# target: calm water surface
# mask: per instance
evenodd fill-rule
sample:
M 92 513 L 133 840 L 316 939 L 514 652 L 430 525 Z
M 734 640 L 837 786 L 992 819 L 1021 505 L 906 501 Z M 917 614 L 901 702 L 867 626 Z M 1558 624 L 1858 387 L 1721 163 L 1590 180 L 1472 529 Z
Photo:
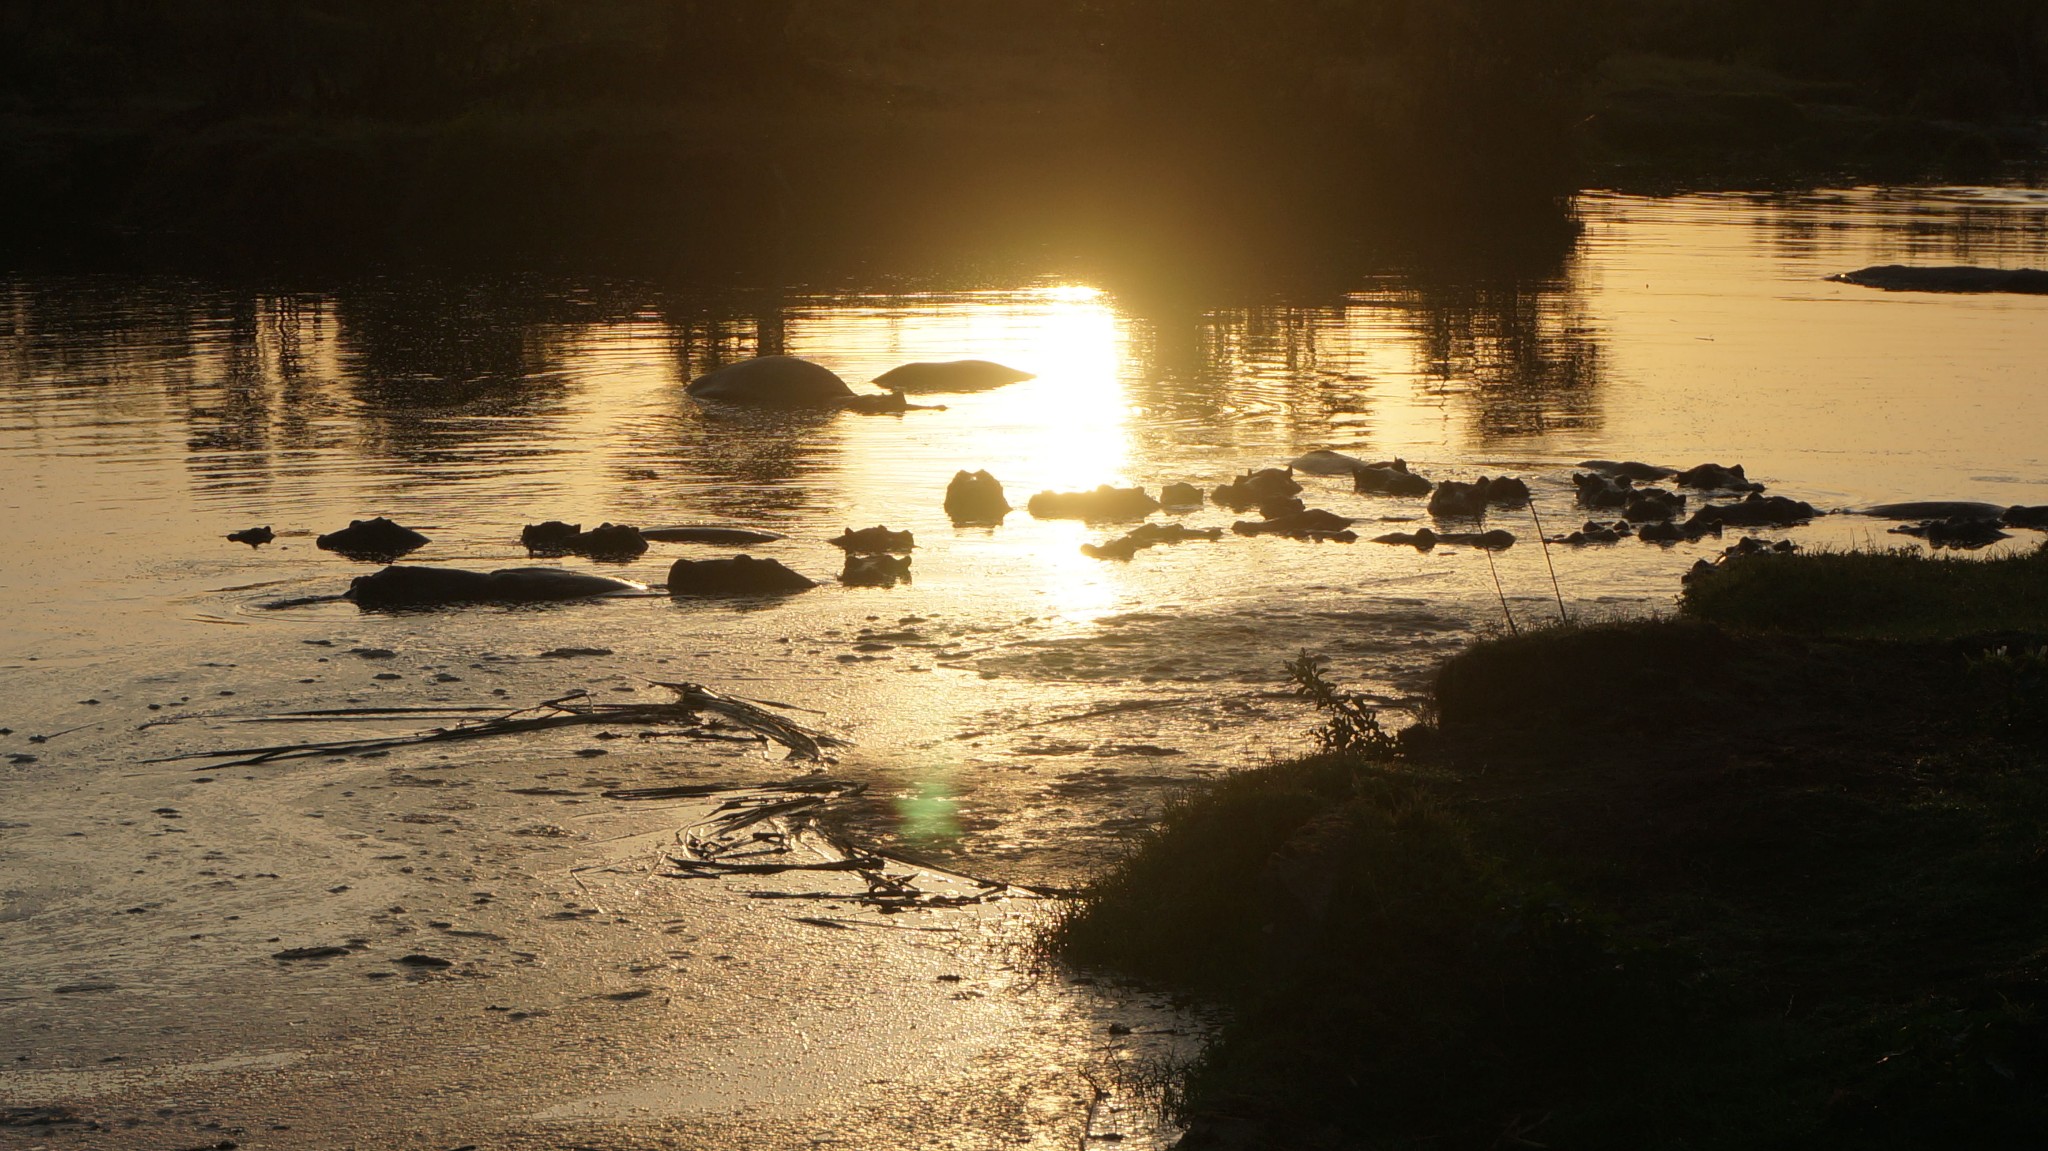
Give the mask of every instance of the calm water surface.
M 164 714 L 383 704 L 533 702 L 574 688 L 648 692 L 647 679 L 682 679 L 806 705 L 856 741 L 842 768 L 882 781 L 867 826 L 1022 876 L 1074 875 L 1151 810 L 1165 788 L 1298 745 L 1303 719 L 1281 690 L 1280 662 L 1304 647 L 1330 656 L 1336 677 L 1398 701 L 1422 690 L 1436 661 L 1504 620 L 1484 553 L 1236 538 L 1152 549 L 1125 565 L 1084 558 L 1077 545 L 1122 531 L 1013 513 L 1000 529 L 953 529 L 939 503 L 955 469 L 989 468 L 1019 504 L 1039 489 L 1219 481 L 1315 447 L 1402 458 L 1435 479 L 1507 472 L 1528 477 L 1553 532 L 1574 526 L 1570 465 L 1590 457 L 1740 464 L 1774 491 L 1836 509 L 1901 498 L 2048 504 L 2048 297 L 1888 294 L 1826 282 L 1824 275 L 1882 261 L 2048 267 L 2048 197 L 2027 190 L 1952 188 L 1766 196 L 1584 197 L 1584 237 L 1556 274 L 1533 280 L 1380 278 L 1311 299 L 1170 300 L 1058 275 L 969 291 L 696 295 L 635 283 L 368 281 L 310 293 L 162 279 L 19 279 L 0 283 L 0 497 L 11 545 L 0 557 L 0 721 L 18 786 L 229 739 L 217 723 L 137 727 Z M 338 592 L 371 568 L 313 548 L 312 536 L 377 513 L 420 528 L 434 541 L 407 561 L 490 568 L 527 562 L 518 528 L 542 520 L 758 525 L 792 537 L 760 549 L 827 585 L 770 607 L 642 599 L 538 608 L 371 615 L 342 602 L 268 611 L 267 601 Z M 982 356 L 1037 372 L 1035 380 L 897 417 L 708 413 L 682 395 L 688 377 L 760 351 L 796 353 L 862 382 L 904 361 Z M 1576 618 L 1670 610 L 1683 571 L 1719 544 L 1553 550 L 1558 589 Z M 915 584 L 888 590 L 839 588 L 832 534 L 879 522 L 916 532 Z M 1518 623 L 1555 618 L 1552 580 L 1526 518 L 1503 516 L 1523 542 L 1497 558 L 1498 578 Z M 1421 501 L 1357 496 L 1338 480 L 1306 479 L 1308 503 L 1362 518 L 1366 536 L 1421 517 Z M 1882 521 L 1843 515 L 1788 533 L 1807 545 L 1897 545 Z M 674 557 L 717 550 L 659 544 L 642 560 L 601 570 L 657 583 Z M 464 755 L 567 754 L 569 737 Z M 273 524 L 280 541 L 253 551 L 221 536 Z M 533 658 L 562 645 L 611 650 L 576 662 Z M 686 775 L 708 754 L 670 744 L 666 760 Z M 1185 522 L 1226 527 L 1235 516 L 1211 507 Z M 345 654 L 354 646 L 398 653 L 374 664 Z M 31 748 L 26 733 L 86 729 Z

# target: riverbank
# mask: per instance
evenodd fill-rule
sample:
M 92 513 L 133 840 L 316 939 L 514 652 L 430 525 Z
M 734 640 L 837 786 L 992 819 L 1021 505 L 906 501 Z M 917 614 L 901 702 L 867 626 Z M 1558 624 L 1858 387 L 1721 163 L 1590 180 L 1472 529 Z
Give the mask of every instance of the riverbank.
M 1695 583 L 1682 618 L 1537 632 L 1478 645 L 1447 662 L 1436 684 L 1436 722 L 1389 739 L 1245 772 L 1186 798 L 1127 862 L 1098 881 L 1048 940 L 1060 954 L 1203 992 L 1232 1007 L 1236 1020 L 1186 1080 L 1187 1147 L 1490 1145 L 1519 1141 L 1570 1147 L 1998 1146 L 2026 1140 L 2048 1119 L 2048 994 L 2037 959 L 2048 930 L 2038 894 L 2048 796 L 2042 609 L 2048 551 L 1987 563 L 1834 556 L 1751 558 Z M 2003 618 L 1976 608 L 1852 638 L 1783 618 L 1772 630 L 1738 625 L 1787 588 L 1841 601 L 1931 575 L 2000 590 Z

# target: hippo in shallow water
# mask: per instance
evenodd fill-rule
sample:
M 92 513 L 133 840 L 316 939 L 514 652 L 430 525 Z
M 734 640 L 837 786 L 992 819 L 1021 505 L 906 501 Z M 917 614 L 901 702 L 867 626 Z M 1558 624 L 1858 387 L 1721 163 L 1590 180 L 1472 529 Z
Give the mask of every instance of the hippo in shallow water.
M 1350 475 L 1362 468 L 1370 466 L 1367 462 L 1340 452 L 1324 449 L 1320 449 L 1305 453 L 1290 461 L 1288 466 L 1293 471 L 1303 474 L 1325 476 Z
M 1810 504 L 1780 496 L 1765 496 L 1752 492 L 1739 503 L 1702 506 L 1688 522 L 1688 527 L 1729 525 L 1738 526 L 1786 526 L 1807 522 L 1822 514 Z
M 1437 485 L 1427 506 L 1430 515 L 1438 517 L 1482 517 L 1490 506 L 1518 507 L 1528 503 L 1531 494 L 1525 482 L 1517 478 L 1504 476 L 1491 478 L 1483 476 L 1473 482 L 1443 481 Z
M 1602 475 L 1634 481 L 1655 481 L 1670 478 L 1677 474 L 1677 469 L 1633 461 L 1617 461 L 1598 459 L 1581 461 L 1578 466 Z
M 554 520 L 527 526 L 522 529 L 521 542 L 532 555 L 581 554 L 597 559 L 623 562 L 637 557 L 648 550 L 648 543 L 639 530 L 631 525 L 618 525 L 607 522 L 586 532 L 577 525 Z
M 1923 291 L 1927 292 L 2048 294 L 2048 271 L 2025 269 L 2008 270 L 1967 266 L 1927 266 L 1881 265 L 1828 276 L 1827 280 L 1890 291 Z
M 1998 518 L 1955 516 L 1899 526 L 1890 529 L 1890 533 L 1914 536 L 1926 540 L 1931 547 L 1970 550 L 1984 547 L 2010 536 L 2000 528 Z
M 876 555 L 888 553 L 907 553 L 915 548 L 914 534 L 908 530 L 896 531 L 889 529 L 883 524 L 873 527 L 857 530 L 846 528 L 841 536 L 826 541 L 851 554 L 864 555 Z
M 771 542 L 788 538 L 783 534 L 763 530 L 701 525 L 678 526 L 640 529 L 640 534 L 644 540 L 663 542 L 722 544 L 726 545 Z
M 1749 492 L 1762 492 L 1765 485 L 1747 479 L 1742 465 L 1727 467 L 1712 463 L 1704 463 L 1678 473 L 1676 480 L 1679 486 L 1713 490 Z
M 485 572 L 426 566 L 388 566 L 373 574 L 355 578 L 346 597 L 362 607 L 422 607 L 482 603 L 533 603 L 580 599 L 647 591 L 644 585 L 620 579 L 554 568 L 524 567 Z
M 808 591 L 817 585 L 773 559 L 755 559 L 745 554 L 731 557 L 701 560 L 678 559 L 671 566 L 668 578 L 668 592 L 673 597 L 782 595 Z
M 1302 538 L 1333 535 L 1351 526 L 1355 520 L 1321 509 L 1303 509 L 1267 517 L 1261 521 L 1239 521 L 1233 524 L 1232 530 L 1235 534 L 1249 536 L 1273 534 Z
M 1042 492 L 1030 498 L 1027 505 L 1029 512 L 1037 518 L 1076 518 L 1095 521 L 1142 519 L 1160 508 L 1160 503 L 1141 488 L 1115 488 L 1108 485 L 1102 485 L 1091 492 Z
M 1267 468 L 1247 473 L 1225 485 L 1220 485 L 1211 492 L 1211 497 L 1218 505 L 1240 512 L 1253 507 L 1276 502 L 1299 493 L 1302 489 L 1287 469 Z
M 845 559 L 839 579 L 844 586 L 891 587 L 900 582 L 907 583 L 911 581 L 911 558 L 907 555 L 899 557 L 883 554 L 850 554 Z
M 960 393 L 987 390 L 1035 378 L 1035 374 L 985 360 L 966 359 L 946 362 L 914 362 L 896 367 L 875 378 L 872 382 L 891 391 L 904 393 L 943 392 Z
M 1359 493 L 1402 496 L 1415 496 L 1428 494 L 1434 486 L 1431 481 L 1409 470 L 1405 460 L 1398 458 L 1383 463 L 1369 464 L 1353 472 L 1354 490 Z
M 960 470 L 949 483 L 942 506 L 955 526 L 982 525 L 1000 525 L 1012 507 L 1007 502 L 1005 491 L 997 478 L 984 469 L 971 472 Z
M 1194 529 L 1175 523 L 1171 524 L 1144 524 L 1123 536 L 1100 544 L 1084 543 L 1079 547 L 1082 554 L 1096 559 L 1128 561 L 1139 551 L 1155 546 L 1196 540 L 1217 541 L 1222 533 L 1220 528 Z
M 369 520 L 353 520 L 346 528 L 317 537 L 316 544 L 319 548 L 336 552 L 350 558 L 387 562 L 429 543 L 429 538 L 418 532 L 404 527 L 385 517 L 377 517 Z
M 1886 503 L 1859 510 L 1856 514 L 1899 520 L 1924 520 L 1957 517 L 1998 519 L 2006 509 L 1998 505 L 1973 501 L 1947 501 L 1936 500 Z
M 228 533 L 226 537 L 229 541 L 247 544 L 254 547 L 271 542 L 276 537 L 270 526 L 266 525 Z
M 842 408 L 866 412 L 899 412 L 911 409 L 901 392 L 862 396 L 854 392 L 836 373 L 818 364 L 792 356 L 774 355 L 739 361 L 714 370 L 690 382 L 685 393 L 699 401 L 761 407 L 807 409 Z

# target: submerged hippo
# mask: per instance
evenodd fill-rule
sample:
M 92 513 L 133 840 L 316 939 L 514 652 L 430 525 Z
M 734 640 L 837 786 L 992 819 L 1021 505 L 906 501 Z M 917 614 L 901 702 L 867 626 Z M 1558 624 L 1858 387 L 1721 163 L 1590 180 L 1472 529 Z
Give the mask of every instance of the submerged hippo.
M 1268 505 L 1295 495 L 1303 490 L 1288 470 L 1276 468 L 1268 468 L 1250 472 L 1212 490 L 1211 497 L 1218 505 L 1240 512 L 1253 507 Z
M 1371 465 L 1355 457 L 1331 450 L 1314 450 L 1297 457 L 1289 462 L 1289 469 L 1303 474 L 1328 476 L 1349 475 Z
M 888 553 L 907 553 L 915 548 L 914 534 L 908 530 L 894 531 L 883 525 L 857 530 L 846 528 L 841 536 L 826 541 L 853 555 L 878 555 Z
M 1143 519 L 1161 507 L 1160 502 L 1138 487 L 1122 488 L 1102 485 L 1090 492 L 1041 492 L 1031 498 L 1026 505 L 1031 515 L 1040 518 L 1075 518 L 1094 521 Z
M 483 603 L 539 603 L 643 592 L 646 586 L 620 579 L 560 569 L 540 567 L 501 569 L 489 572 L 426 566 L 388 566 L 373 574 L 355 578 L 345 596 L 362 607 L 423 607 Z
M 985 469 L 972 472 L 961 470 L 950 481 L 942 505 L 955 526 L 1000 524 L 1011 509 L 1001 483 Z
M 1404 459 L 1397 458 L 1387 462 L 1367 465 L 1353 472 L 1354 490 L 1361 493 L 1401 496 L 1428 495 L 1434 486 L 1431 481 L 1410 471 Z
M 1922 291 L 1927 292 L 2048 294 L 2048 271 L 2025 269 L 2008 270 L 1967 266 L 1925 266 L 1881 265 L 1826 277 L 1832 281 L 1891 291 Z
M 678 559 L 670 566 L 667 591 L 673 597 L 785 595 L 811 590 L 816 583 L 772 559 L 756 559 L 744 554 L 731 557 L 701 560 Z
M 872 383 L 895 392 L 910 393 L 935 392 L 953 392 L 958 393 L 987 390 L 1035 378 L 1035 374 L 985 360 L 967 359 L 945 362 L 918 362 L 901 365 L 875 378 Z
M 628 561 L 648 551 L 648 542 L 635 526 L 606 523 L 584 532 L 579 525 L 554 520 L 539 524 L 527 525 L 522 529 L 521 542 L 532 555 L 578 554 L 601 560 Z
M 1144 524 L 1123 536 L 1100 544 L 1084 543 L 1079 547 L 1082 554 L 1096 559 L 1129 561 L 1138 551 L 1159 545 L 1201 540 L 1213 542 L 1221 538 L 1221 528 L 1190 529 L 1178 523 L 1170 524 Z
M 783 534 L 762 530 L 696 525 L 639 529 L 641 537 L 646 540 L 660 542 L 723 544 L 727 545 L 771 542 L 788 538 Z
M 901 412 L 911 408 L 900 392 L 865 396 L 857 394 L 835 373 L 819 364 L 788 355 L 771 355 L 735 362 L 702 375 L 686 386 L 686 394 L 699 401 L 761 407 L 803 409 L 844 408 L 868 412 Z
M 900 557 L 883 554 L 850 554 L 846 557 L 839 578 L 843 586 L 891 587 L 900 582 L 907 583 L 911 581 L 911 558 L 906 555 Z
M 429 538 L 418 532 L 400 525 L 385 517 L 378 517 L 368 520 L 353 520 L 346 528 L 317 537 L 316 544 L 321 549 L 336 552 L 350 558 L 387 562 L 429 543 Z
M 1929 520 L 1959 517 L 1978 519 L 1998 519 L 2007 509 L 1999 505 L 1973 501 L 1938 501 L 1910 501 L 1881 504 L 1860 510 L 1857 514 L 1889 519 L 1906 520 Z

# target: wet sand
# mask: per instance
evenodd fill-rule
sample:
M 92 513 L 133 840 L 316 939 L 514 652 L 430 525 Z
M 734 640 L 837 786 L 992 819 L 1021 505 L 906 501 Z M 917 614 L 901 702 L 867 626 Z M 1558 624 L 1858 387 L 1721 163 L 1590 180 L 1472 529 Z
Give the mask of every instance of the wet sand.
M 693 880 L 661 877 L 664 848 L 713 801 L 631 803 L 599 797 L 604 786 L 675 782 L 661 762 L 511 752 L 455 763 L 408 750 L 385 758 L 195 773 L 178 765 L 140 765 L 13 797 L 0 845 L 9 878 L 4 1019 L 10 1063 L 0 1073 L 4 1105 L 69 1107 L 81 1121 L 6 1131 L 29 1146 L 184 1148 L 230 1139 L 243 1148 L 666 1146 L 1072 1146 L 1116 1067 L 1189 1050 L 1196 1028 L 1155 999 L 1125 989 L 1112 992 L 1036 966 L 1026 945 L 1042 903 L 1023 894 L 972 907 L 885 915 L 861 903 L 858 877 L 825 871 Z M 1094 1108 L 1095 1129 L 1147 1147 L 1152 1118 L 1132 1097 Z M 728 767 L 770 779 L 787 766 L 734 757 Z M 761 892 L 842 893 L 846 899 L 765 899 Z M 277 960 L 279 951 L 340 947 L 335 956 Z

